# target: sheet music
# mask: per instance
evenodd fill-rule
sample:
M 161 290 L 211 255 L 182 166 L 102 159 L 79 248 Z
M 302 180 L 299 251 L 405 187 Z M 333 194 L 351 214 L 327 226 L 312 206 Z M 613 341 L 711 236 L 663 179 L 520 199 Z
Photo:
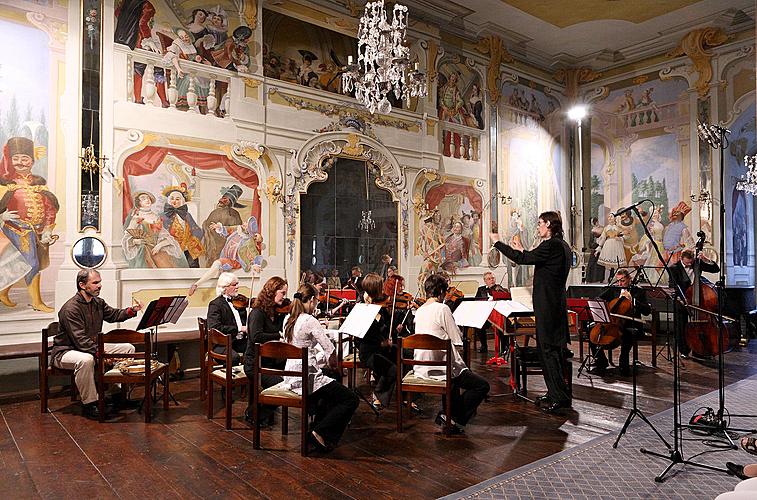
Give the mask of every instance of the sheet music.
M 597 299 L 593 300 L 587 300 L 587 305 L 591 314 L 593 321 L 598 322 L 610 322 L 610 316 L 606 306 L 606 302 L 601 299 Z
M 457 325 L 478 328 L 482 328 L 486 322 L 495 306 L 496 301 L 462 301 L 453 313 L 453 317 Z
M 495 302 L 495 306 L 494 309 L 501 314 L 506 317 L 508 317 L 514 313 L 533 313 L 533 309 L 517 301 L 513 300 L 501 300 Z
M 341 332 L 359 338 L 363 338 L 371 326 L 380 310 L 381 306 L 373 304 L 357 303 L 347 317 L 339 330 Z
M 174 296 L 168 311 L 167 311 L 165 315 L 166 322 L 176 324 L 179 319 L 181 315 L 187 307 L 189 303 L 188 299 L 184 296 Z
M 532 311 L 533 309 L 533 287 L 514 287 L 510 289 L 510 291 L 512 300 L 521 304 L 527 308 Z

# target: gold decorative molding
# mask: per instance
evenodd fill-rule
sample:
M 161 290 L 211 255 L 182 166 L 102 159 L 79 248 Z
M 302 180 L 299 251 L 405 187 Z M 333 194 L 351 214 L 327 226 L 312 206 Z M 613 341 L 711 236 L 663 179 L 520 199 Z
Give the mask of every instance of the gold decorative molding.
M 364 150 L 364 146 L 359 144 L 360 139 L 357 134 L 352 133 L 347 135 L 347 144 L 342 148 L 342 152 L 347 155 L 353 157 L 359 157 L 363 155 Z
M 256 89 L 260 86 L 262 82 L 259 80 L 247 77 L 243 77 L 242 80 L 246 86 L 252 89 Z
M 281 182 L 274 176 L 269 176 L 266 180 L 266 184 L 265 193 L 269 201 L 273 203 L 283 203 L 284 199 Z
M 363 120 L 367 123 L 400 129 L 411 132 L 419 132 L 421 128 L 421 122 L 388 117 L 376 114 L 372 115 L 366 111 L 359 109 L 356 106 L 331 104 L 320 101 L 312 100 L 286 94 L 280 91 L 275 87 L 268 88 L 268 95 L 272 96 L 271 101 L 277 104 L 287 105 L 296 109 L 317 112 L 327 116 L 350 117 L 357 117 Z
M 258 0 L 247 0 L 242 3 L 243 10 L 242 14 L 247 23 L 248 27 L 253 30 L 255 30 L 257 25 L 258 7 Z
M 437 63 L 440 53 L 444 52 L 440 50 L 440 47 L 435 40 L 429 40 L 427 43 L 427 65 L 429 84 L 435 81 L 438 75 L 437 68 Z
M 500 97 L 499 89 L 497 82 L 500 72 L 500 67 L 503 62 L 514 63 L 513 58 L 504 45 L 501 38 L 495 35 L 488 35 L 478 40 L 476 48 L 480 53 L 489 55 L 489 64 L 487 68 L 487 89 L 489 93 L 490 104 L 495 105 L 498 101 Z
M 554 73 L 553 77 L 555 81 L 565 85 L 565 89 L 563 94 L 570 99 L 574 99 L 578 97 L 578 90 L 580 84 L 592 82 L 602 76 L 602 73 L 598 73 L 589 67 L 581 67 L 579 68 L 567 68 L 561 69 Z
M 694 83 L 694 87 L 697 91 L 700 99 L 706 97 L 709 92 L 709 88 L 713 75 L 713 71 L 711 61 L 713 53 L 708 49 L 722 45 L 730 38 L 722 28 L 708 27 L 694 30 L 686 34 L 681 40 L 676 48 L 667 53 L 667 56 L 672 57 L 688 56 L 691 60 L 694 68 L 698 75 L 698 80 Z

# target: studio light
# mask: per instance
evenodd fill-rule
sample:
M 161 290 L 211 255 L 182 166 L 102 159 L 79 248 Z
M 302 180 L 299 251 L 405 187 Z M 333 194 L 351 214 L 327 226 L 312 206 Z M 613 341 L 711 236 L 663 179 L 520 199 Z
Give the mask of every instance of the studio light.
M 586 106 L 582 105 L 578 105 L 571 108 L 568 112 L 568 117 L 572 120 L 578 122 L 582 121 L 587 115 L 587 110 Z

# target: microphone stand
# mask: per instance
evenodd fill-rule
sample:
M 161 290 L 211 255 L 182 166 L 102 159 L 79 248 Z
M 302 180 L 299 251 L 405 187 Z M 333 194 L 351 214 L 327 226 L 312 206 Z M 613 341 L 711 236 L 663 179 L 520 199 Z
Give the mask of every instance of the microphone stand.
M 667 453 L 662 453 L 640 448 L 641 453 L 668 460 L 668 464 L 662 472 L 654 478 L 656 482 L 663 482 L 668 474 L 676 464 L 689 465 L 719 472 L 728 473 L 725 469 L 720 468 L 692 461 L 684 458 L 682 448 L 682 428 L 680 410 L 680 358 L 678 354 L 678 341 L 682 334 L 680 321 L 674 312 L 674 334 L 675 340 L 673 358 L 673 447 L 667 446 Z M 667 262 L 663 257 L 647 226 L 642 224 L 646 235 L 650 240 L 658 258 L 664 265 L 665 270 L 670 277 L 670 269 Z M 674 282 L 674 292 L 677 297 L 674 301 L 675 310 L 675 300 L 680 300 L 686 308 L 686 298 L 679 284 Z M 635 205 L 632 209 L 641 221 L 641 214 Z

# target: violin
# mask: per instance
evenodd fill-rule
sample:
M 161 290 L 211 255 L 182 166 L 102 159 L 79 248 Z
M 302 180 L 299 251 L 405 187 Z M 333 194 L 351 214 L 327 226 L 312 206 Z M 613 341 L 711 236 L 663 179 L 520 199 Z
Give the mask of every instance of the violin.
M 282 303 L 282 304 L 276 306 L 274 310 L 276 314 L 289 314 L 291 311 L 292 306 L 292 302 L 289 298 L 285 298 Z
M 395 309 L 404 311 L 410 308 L 414 308 L 419 306 L 415 301 L 415 297 L 411 293 L 407 292 L 401 292 L 396 295 L 395 300 Z
M 245 309 L 249 307 L 251 299 L 246 296 L 242 294 L 237 294 L 232 300 L 231 302 L 234 308 L 239 309 Z
M 686 341 L 694 354 L 700 357 L 709 357 L 718 355 L 723 347 L 729 345 L 728 329 L 723 328 L 722 345 L 720 341 L 717 320 L 714 314 L 717 310 L 718 304 L 718 294 L 713 285 L 701 280 L 701 273 L 699 256 L 703 248 L 706 234 L 702 231 L 697 232 L 698 240 L 695 246 L 696 251 L 693 265 L 694 271 L 694 279 L 691 286 L 687 289 L 685 294 L 688 302 L 693 308 L 693 314 L 687 323 L 685 335 Z
M 450 287 L 447 291 L 444 299 L 444 303 L 454 304 L 460 301 L 464 297 L 464 293 L 455 287 Z

